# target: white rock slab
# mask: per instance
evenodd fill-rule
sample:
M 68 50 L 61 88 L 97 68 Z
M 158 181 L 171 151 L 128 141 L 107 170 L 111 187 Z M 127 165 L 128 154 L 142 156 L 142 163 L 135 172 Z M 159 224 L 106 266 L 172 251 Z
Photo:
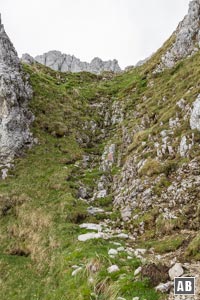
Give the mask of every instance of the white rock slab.
M 83 234 L 78 236 L 78 240 L 84 242 L 88 240 L 95 239 L 104 238 L 104 234 L 100 232 L 99 233 L 91 232 L 93 233 L 89 233 Z
M 95 215 L 99 213 L 103 213 L 104 211 L 105 210 L 97 207 L 89 207 L 87 210 L 88 213 L 92 215 Z
M 93 230 L 100 231 L 102 230 L 102 226 L 100 224 L 88 223 L 84 223 L 78 226 L 81 228 L 84 228 L 89 230 Z
M 115 236 L 116 237 L 123 239 L 128 239 L 129 237 L 129 235 L 124 233 L 121 233 Z

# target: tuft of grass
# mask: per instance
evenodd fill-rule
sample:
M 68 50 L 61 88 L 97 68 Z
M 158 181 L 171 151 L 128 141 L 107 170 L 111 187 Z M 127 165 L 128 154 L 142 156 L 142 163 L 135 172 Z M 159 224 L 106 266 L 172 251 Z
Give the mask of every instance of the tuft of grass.
M 154 248 L 155 252 L 162 254 L 174 251 L 181 247 L 181 246 L 186 238 L 184 236 L 176 235 L 174 236 L 166 237 L 163 239 L 147 241 L 143 243 L 143 246 L 147 248 L 147 249 Z
M 176 231 L 184 228 L 185 226 L 185 221 L 187 221 L 184 216 L 179 217 L 172 219 L 166 219 L 161 215 L 157 218 L 156 223 L 156 231 L 159 236 L 164 235 L 162 234 L 166 235 L 174 233 L 174 231 Z
M 185 255 L 188 258 L 192 258 L 198 260 L 200 260 L 200 233 L 198 232 L 197 234 L 192 240 L 188 246 L 186 250 Z

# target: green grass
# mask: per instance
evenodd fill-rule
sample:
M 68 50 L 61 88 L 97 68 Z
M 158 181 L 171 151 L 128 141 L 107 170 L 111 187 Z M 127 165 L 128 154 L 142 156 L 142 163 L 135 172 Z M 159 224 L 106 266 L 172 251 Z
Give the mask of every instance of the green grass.
M 185 239 L 184 235 L 180 236 L 175 236 L 165 237 L 164 239 L 147 241 L 143 243 L 142 244 L 143 247 L 148 249 L 153 248 L 154 248 L 155 252 L 161 254 L 162 254 L 174 251 L 181 247 Z
M 196 260 L 200 260 L 200 233 L 197 233 L 197 234 L 192 240 L 188 246 L 185 254 L 187 258 L 193 258 L 193 259 L 195 258 Z

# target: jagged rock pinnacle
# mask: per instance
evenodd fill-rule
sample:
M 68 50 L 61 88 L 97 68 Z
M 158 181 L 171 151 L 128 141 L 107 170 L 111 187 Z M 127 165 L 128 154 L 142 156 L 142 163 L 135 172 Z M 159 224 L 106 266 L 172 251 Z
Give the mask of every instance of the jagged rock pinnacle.
M 53 50 L 43 54 L 44 55 L 39 55 L 35 57 L 35 61 L 36 61 L 55 70 L 55 71 L 68 72 L 74 72 L 72 73 L 78 72 L 85 71 L 97 74 L 103 73 L 101 72 L 105 71 L 110 71 L 116 73 L 121 71 L 117 60 L 113 60 L 103 61 L 100 58 L 96 57 L 89 63 L 80 61 L 81 60 L 77 58 L 73 55 L 62 54 L 60 51 Z M 33 57 L 32 60 L 30 55 L 25 54 L 24 56 L 23 54 L 21 60 L 26 63 L 32 63 Z

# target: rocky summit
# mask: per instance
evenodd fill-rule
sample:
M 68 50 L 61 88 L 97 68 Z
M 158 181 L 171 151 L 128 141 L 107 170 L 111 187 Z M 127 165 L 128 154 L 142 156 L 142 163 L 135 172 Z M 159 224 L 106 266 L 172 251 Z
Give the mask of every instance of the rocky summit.
M 121 70 L 117 61 L 117 60 L 102 61 L 100 58 L 96 57 L 89 63 L 85 62 L 81 62 L 80 59 L 79 59 L 72 55 L 63 54 L 59 51 L 50 51 L 48 52 L 37 56 L 33 59 L 29 54 L 23 54 L 21 60 L 26 63 L 32 63 L 35 59 L 35 61 L 44 65 L 51 68 L 56 71 L 67 72 L 71 72 L 75 73 L 79 72 L 84 71 L 90 72 L 96 74 L 100 74 L 104 71 L 117 73 L 121 71 Z
M 146 60 L 119 73 L 114 72 L 115 64 L 106 72 L 101 73 L 98 66 L 102 63 L 98 58 L 93 61 L 94 72 L 85 64 L 88 72 L 81 72 L 80 61 L 56 51 L 41 57 L 39 63 L 29 55 L 24 55 L 21 64 L 14 49 L 1 24 L 0 39 L 0 111 L 1 115 L 0 132 L 1 165 L 0 198 L 0 300 L 31 300 L 37 299 L 60 300 L 181 300 L 200 300 L 200 126 L 200 63 L 199 36 L 200 1 L 195 0 L 190 3 L 188 14 L 161 48 Z M 196 277 L 196 291 L 192 299 L 181 295 L 175 298 L 173 279 L 175 277 Z
M 169 49 L 163 54 L 161 58 L 161 62 L 157 68 L 158 72 L 162 70 L 166 67 L 173 67 L 175 63 L 179 60 L 184 58 L 190 55 L 192 55 L 199 50 L 200 44 L 200 0 L 192 0 L 189 5 L 189 9 L 188 13 L 178 27 L 172 36 L 173 42 Z

